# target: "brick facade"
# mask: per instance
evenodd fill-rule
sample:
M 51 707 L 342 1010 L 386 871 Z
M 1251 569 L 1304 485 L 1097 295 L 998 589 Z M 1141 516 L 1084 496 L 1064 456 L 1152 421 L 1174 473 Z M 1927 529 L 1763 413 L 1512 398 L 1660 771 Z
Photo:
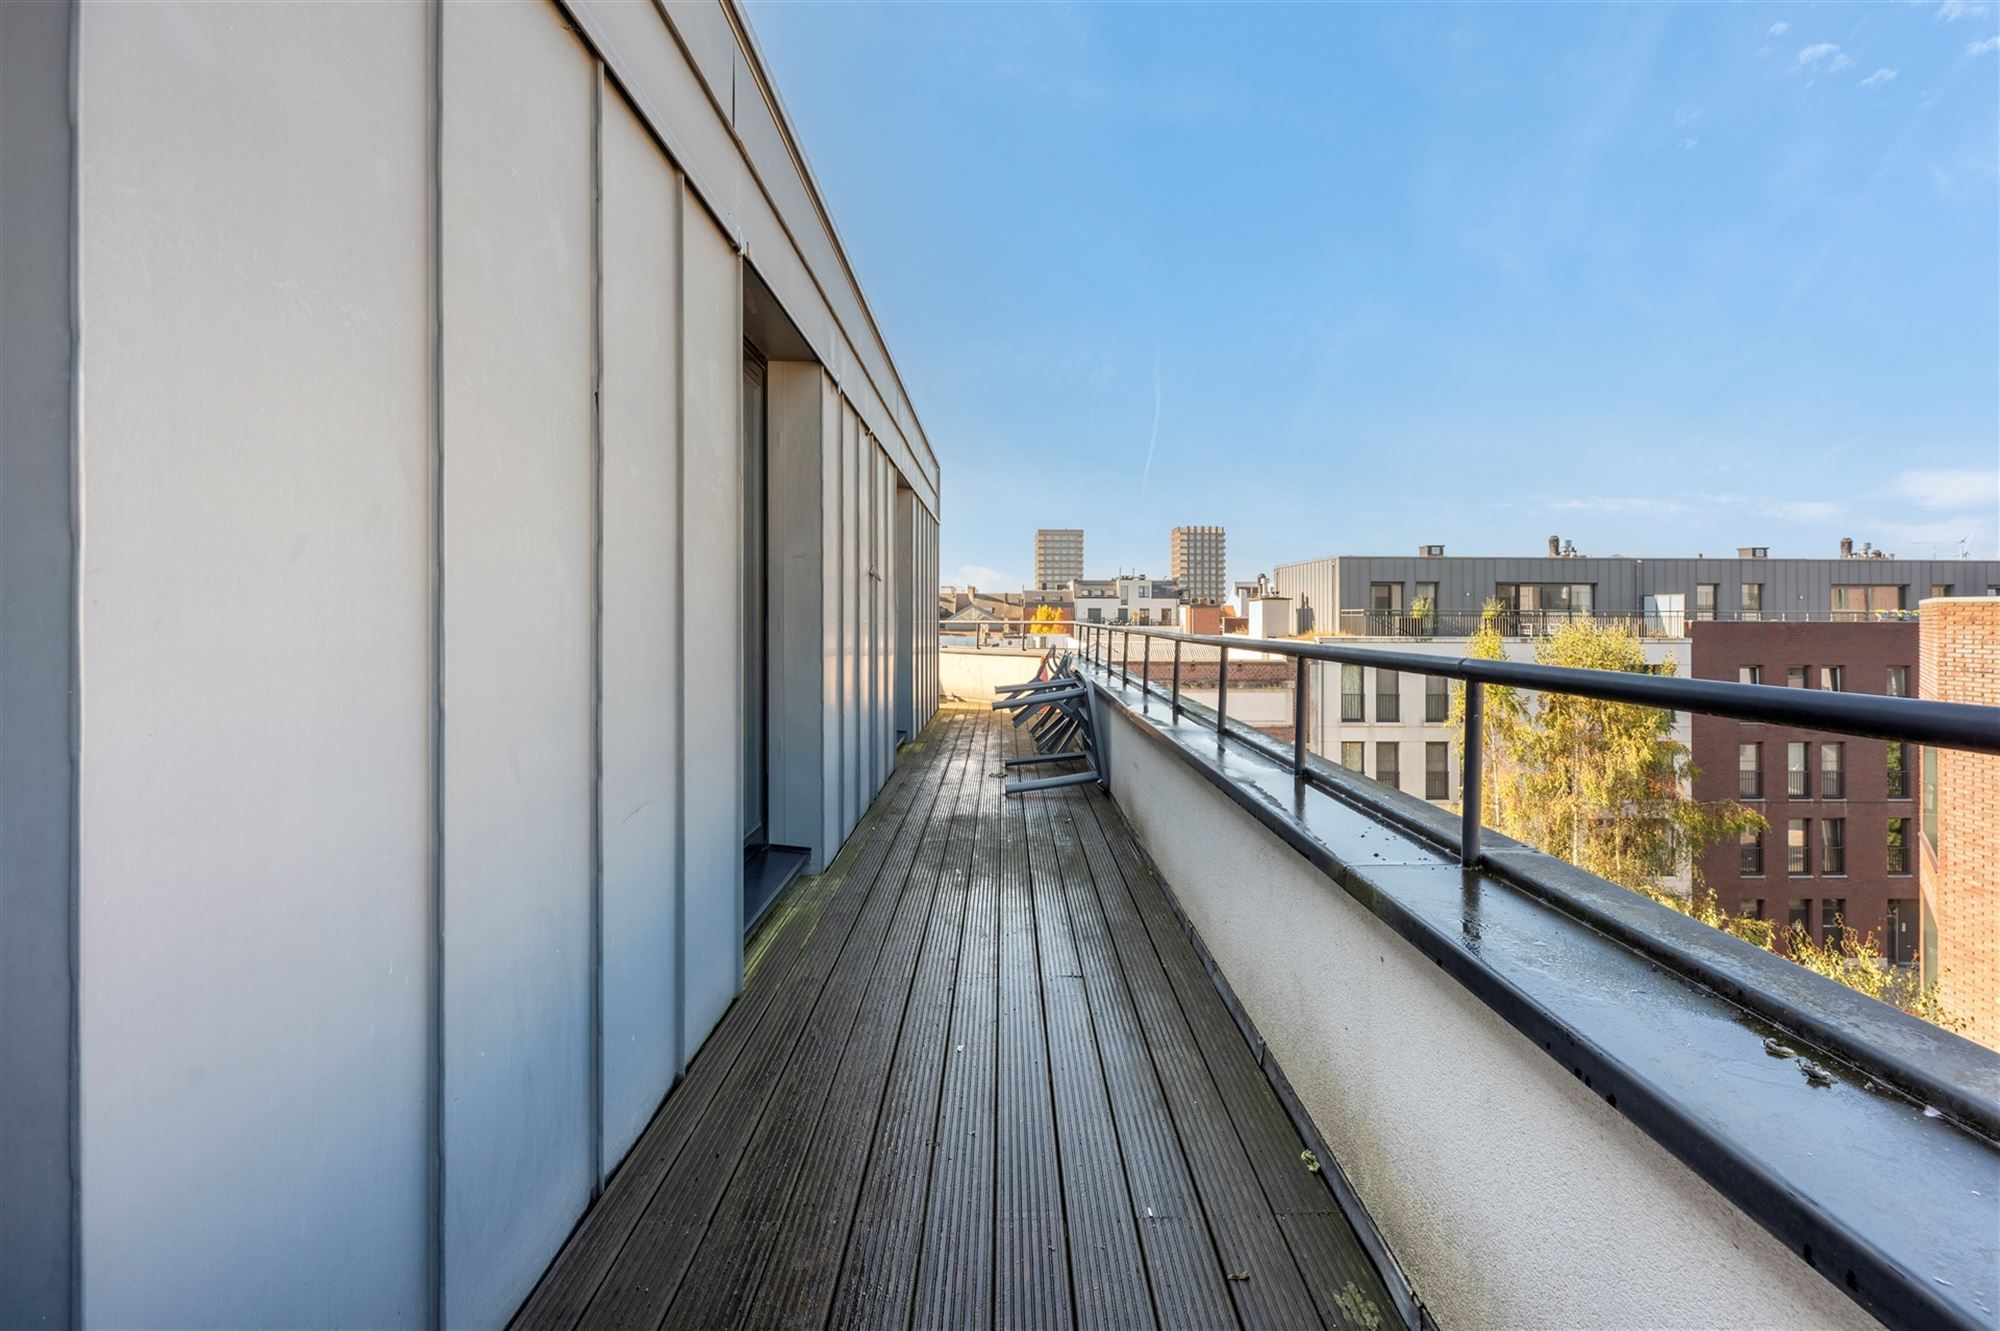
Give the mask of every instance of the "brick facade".
M 1739 844 L 1713 846 L 1698 861 L 1703 883 L 1730 913 L 1746 913 L 1761 901 L 1763 917 L 1775 921 L 1782 945 L 1795 904 L 1803 902 L 1810 934 L 1823 942 L 1830 915 L 1865 935 L 1873 935 L 1892 957 L 1914 960 L 1919 940 L 1915 839 L 1921 786 L 1915 750 L 1910 751 L 1901 797 L 1890 796 L 1887 743 L 1879 741 L 1696 715 L 1691 726 L 1692 756 L 1699 772 L 1693 792 L 1699 800 L 1740 799 L 1766 817 L 1761 874 L 1745 873 Z M 1917 686 L 1918 626 L 1911 622 L 1702 622 L 1691 623 L 1690 673 L 1696 678 L 1738 681 L 1742 667 L 1756 667 L 1762 684 L 1785 686 L 1790 670 L 1804 666 L 1806 687 L 1828 687 L 1837 667 L 1841 692 L 1889 693 L 1891 666 L 1905 670 L 1905 689 L 1914 696 Z M 1762 746 L 1762 798 L 1739 796 L 1739 749 L 1743 743 Z M 1787 831 L 1793 819 L 1806 823 L 1808 864 L 1803 874 L 1787 872 Z M 1807 795 L 1788 795 L 1787 752 L 1794 743 L 1805 744 Z M 1824 824 L 1835 819 L 1844 831 L 1844 864 L 1838 873 L 1828 872 Z M 1907 819 L 1903 873 L 1891 873 L 1889 835 L 1891 819 Z M 1824 767 L 1826 746 L 1840 745 L 1842 786 L 1838 797 L 1828 798 Z
M 1947 1011 L 1967 1024 L 1963 1034 L 1989 1047 L 2000 1048 L 2000 757 L 1944 750 L 1936 752 L 1934 782 L 1922 788 L 1927 823 L 1918 854 L 1927 948 L 1935 936 L 1934 954 L 1925 956 L 1925 976 L 1941 979 L 1940 994 Z M 2000 705 L 2000 598 L 1949 598 L 1923 601 L 1920 607 L 1919 696 L 1947 701 Z M 1935 806 L 1934 830 L 1927 812 Z

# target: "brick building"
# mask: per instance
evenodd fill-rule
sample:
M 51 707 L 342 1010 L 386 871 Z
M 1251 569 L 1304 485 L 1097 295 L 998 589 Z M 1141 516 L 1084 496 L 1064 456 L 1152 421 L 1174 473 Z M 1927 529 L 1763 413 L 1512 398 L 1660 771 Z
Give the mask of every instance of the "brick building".
M 1711 847 L 1700 860 L 1703 880 L 1726 911 L 1773 920 L 1782 943 L 1796 923 L 1822 942 L 1839 922 L 1878 939 L 1891 960 L 1908 965 L 1917 959 L 1919 937 L 1915 842 L 1919 784 L 1918 755 L 1911 746 L 1699 715 L 1692 723 L 1692 755 L 1698 771 L 1694 794 L 1700 800 L 1735 798 L 1764 814 L 1769 829 L 1741 843 Z M 1691 674 L 1697 678 L 1880 694 L 1913 695 L 1918 672 L 1918 624 L 1905 620 L 1850 622 L 1697 622 L 1691 625 Z
M 1918 853 L 1923 919 L 1923 965 L 1925 981 L 1941 980 L 1940 995 L 1947 1012 L 1967 1023 L 1963 1033 L 1987 1047 L 2000 1048 L 2000 757 L 1947 750 L 1926 750 L 1921 785 L 1921 834 Z M 2000 600 L 1989 598 L 1939 598 L 1920 603 L 1919 696 L 1948 701 L 2000 706 Z

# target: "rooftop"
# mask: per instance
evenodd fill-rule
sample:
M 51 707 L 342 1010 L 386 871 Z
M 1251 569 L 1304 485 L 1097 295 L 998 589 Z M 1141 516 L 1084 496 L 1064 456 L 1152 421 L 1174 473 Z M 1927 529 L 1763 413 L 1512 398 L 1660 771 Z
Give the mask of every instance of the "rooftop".
M 516 1328 L 761 1325 L 856 1327 L 1011 1325 L 1082 1327 L 1389 1326 L 1412 1305 L 1394 1297 L 1316 1162 L 1326 1148 L 1303 1138 L 1115 805 L 1095 787 L 1003 802 L 995 775 L 1003 757 L 1028 750 L 1021 732 L 987 709 L 948 709 L 910 750 L 865 823 L 824 876 L 802 882 L 751 942 L 745 990 L 516 1318 Z

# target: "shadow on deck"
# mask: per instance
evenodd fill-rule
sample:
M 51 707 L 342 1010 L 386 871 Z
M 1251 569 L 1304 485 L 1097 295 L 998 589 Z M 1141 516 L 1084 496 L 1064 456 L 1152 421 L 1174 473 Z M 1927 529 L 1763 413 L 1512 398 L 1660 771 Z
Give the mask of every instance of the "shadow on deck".
M 987 710 L 951 709 L 903 752 L 898 770 L 828 874 L 800 881 L 751 940 L 745 989 L 516 1317 L 515 1328 L 692 1327 L 1391 1327 L 1395 1307 L 1231 1016 L 1112 802 L 1093 787 L 1001 800 L 1000 761 L 1019 750 L 1019 732 Z

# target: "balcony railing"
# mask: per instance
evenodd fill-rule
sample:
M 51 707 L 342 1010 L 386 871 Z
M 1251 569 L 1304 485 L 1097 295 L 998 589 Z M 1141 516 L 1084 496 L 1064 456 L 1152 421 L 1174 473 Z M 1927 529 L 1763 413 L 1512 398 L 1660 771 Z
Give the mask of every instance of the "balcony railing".
M 1766 623 L 1842 622 L 1912 623 L 1916 618 L 1915 610 L 1828 611 L 1721 611 L 1679 609 L 1646 611 L 1501 610 L 1491 621 L 1504 637 L 1541 638 L 1577 622 L 1620 626 L 1646 638 L 1686 638 L 1692 625 L 1703 622 Z M 1487 618 L 1483 610 L 1435 611 L 1420 615 L 1404 610 L 1351 609 L 1338 611 L 1332 624 L 1311 623 L 1309 629 L 1322 634 L 1355 637 L 1424 639 L 1468 637 L 1480 631 Z
M 1968 1245 L 1946 1237 L 1966 1225 L 1994 1228 L 1993 1188 L 2000 1185 L 2000 1063 L 1990 1051 L 1504 837 L 1482 838 L 1480 743 L 1466 743 L 1464 810 L 1454 816 L 1307 753 L 1310 662 L 1368 665 L 1449 679 L 1464 686 L 1466 738 L 1480 735 L 1484 688 L 1498 686 L 2000 755 L 2000 708 L 1401 652 L 1384 647 L 1080 625 L 1088 673 L 1110 704 L 1113 795 L 1142 809 L 1159 785 L 1157 752 L 1171 752 L 1426 955 L 1618 1109 L 1871 1312 L 1893 1325 L 1987 1326 L 1995 1299 L 1990 1235 Z M 1760 1103 L 1775 1058 L 1792 1056 L 1791 1044 L 1822 1051 L 1860 1097 L 1805 1099 L 1795 1075 L 1786 1097 L 1829 1110 L 1795 1141 L 1779 1142 L 1749 1123 L 1778 1123 Z M 1230 719 L 1230 658 L 1292 662 L 1294 721 L 1290 745 Z M 1847 1150 L 1909 1162 L 1892 1203 L 1840 1161 Z M 1551 1011 L 1578 996 L 1562 971 L 1579 948 L 1608 948 L 1606 968 L 1567 1020 Z M 1216 834 L 1207 822 L 1192 828 L 1184 793 L 1152 827 L 1166 842 L 1182 835 L 1198 859 Z M 1676 1007 L 1698 993 L 1725 1057 L 1686 1044 Z M 1258 974 L 1280 964 L 1271 947 L 1291 948 L 1295 925 L 1257 933 L 1264 950 L 1219 961 Z M 1213 888 L 1207 907 L 1231 935 L 1260 891 Z M 1184 696 L 1186 663 L 1197 656 L 1217 672 L 1210 706 Z M 1300 938 L 1300 970 L 1277 987 L 1281 999 L 1335 960 Z M 1457 863 L 1464 886 L 1446 888 L 1439 850 Z M 1940 1229 L 1936 1218 L 1962 1202 L 1971 1207 Z

